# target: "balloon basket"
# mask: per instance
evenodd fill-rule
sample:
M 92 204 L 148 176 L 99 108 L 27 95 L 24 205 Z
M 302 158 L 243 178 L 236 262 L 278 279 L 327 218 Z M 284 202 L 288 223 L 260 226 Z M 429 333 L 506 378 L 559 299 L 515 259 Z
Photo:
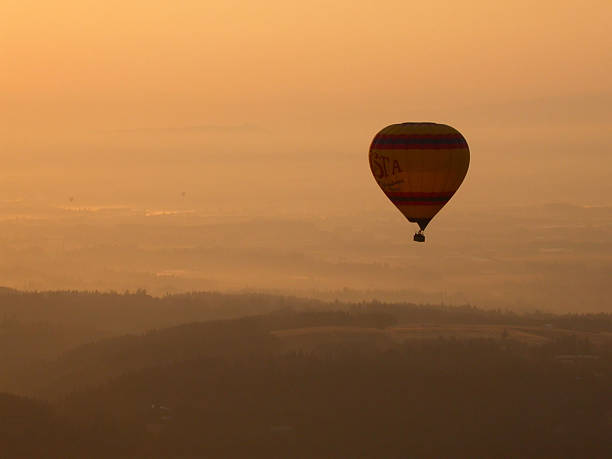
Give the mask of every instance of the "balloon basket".
M 425 242 L 425 235 L 420 232 L 414 234 L 413 240 L 416 242 Z

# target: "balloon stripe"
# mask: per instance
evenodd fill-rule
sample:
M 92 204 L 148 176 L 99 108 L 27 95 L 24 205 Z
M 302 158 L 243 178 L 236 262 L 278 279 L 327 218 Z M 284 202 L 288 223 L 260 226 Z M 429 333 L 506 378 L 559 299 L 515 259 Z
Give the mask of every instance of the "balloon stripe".
M 454 194 L 454 192 L 386 192 L 385 194 L 391 199 L 401 198 L 428 199 L 438 199 L 436 198 L 450 199 Z
M 416 143 L 417 142 L 386 142 L 380 141 L 373 149 L 384 150 L 432 150 L 455 149 L 466 149 L 465 145 L 457 143 L 451 143 L 446 140 L 442 142 Z
M 378 135 L 372 145 L 373 149 L 389 150 L 404 149 L 421 149 L 425 150 L 436 149 L 460 149 L 467 148 L 467 144 L 465 140 L 462 136 L 452 135 L 400 135 Z
M 449 198 L 420 198 L 422 199 L 416 198 L 391 198 L 391 201 L 395 204 L 404 204 L 404 205 L 408 204 L 429 203 L 433 203 L 437 204 L 441 203 L 445 203 L 449 201 Z
M 392 203 L 397 206 L 435 206 L 439 207 L 442 205 L 446 204 L 449 200 L 441 201 L 402 201 L 398 202 L 392 200 Z
M 465 144 L 465 141 L 462 135 L 455 133 L 433 134 L 418 134 L 392 133 L 386 132 L 388 133 L 381 133 L 377 135 L 378 139 L 388 138 L 399 139 L 425 139 L 423 140 L 432 139 L 450 139 L 454 140 L 458 139 L 463 141 Z M 400 125 L 397 130 L 401 129 Z

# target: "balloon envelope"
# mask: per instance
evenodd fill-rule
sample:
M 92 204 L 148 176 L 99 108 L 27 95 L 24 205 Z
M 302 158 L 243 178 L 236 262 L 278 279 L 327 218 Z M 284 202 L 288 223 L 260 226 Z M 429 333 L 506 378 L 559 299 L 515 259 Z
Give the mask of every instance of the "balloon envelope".
M 468 170 L 470 158 L 469 148 L 465 139 L 457 130 L 444 124 L 428 123 L 402 123 L 388 126 L 379 132 L 373 139 L 369 153 L 370 168 L 378 184 L 386 195 L 408 220 L 417 223 L 423 231 L 430 221 L 451 198 L 460 186 Z

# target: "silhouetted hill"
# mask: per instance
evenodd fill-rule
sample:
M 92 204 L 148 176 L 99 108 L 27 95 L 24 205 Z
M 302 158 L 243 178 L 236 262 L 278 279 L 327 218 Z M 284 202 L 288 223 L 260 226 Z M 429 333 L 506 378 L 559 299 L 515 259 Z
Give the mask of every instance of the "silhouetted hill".
M 470 305 L 457 306 L 405 303 L 386 303 L 374 300 L 357 302 L 332 302 L 270 294 L 244 293 L 196 292 L 155 297 L 141 291 L 120 293 L 112 292 L 65 291 L 27 292 L 6 289 L 0 293 L 0 318 L 28 322 L 40 322 L 82 329 L 90 332 L 110 334 L 139 333 L 154 329 L 192 322 L 234 318 L 284 311 L 308 312 L 327 311 L 345 311 L 392 315 L 398 323 L 430 322 L 443 323 L 483 323 L 537 325 L 549 323 L 559 328 L 596 331 L 612 331 L 612 314 L 558 314 L 538 312 L 520 313 L 508 310 L 478 308 Z
M 55 410 L 47 403 L 27 398 L 19 397 L 10 394 L 0 393 L 0 456 L 8 458 L 45 457 L 72 457 L 76 436 L 72 435 L 70 425 L 56 414 Z
M 11 344 L 22 347 L 21 354 L 31 367 L 8 373 L 21 391 L 54 400 L 49 404 L 8 396 L 0 404 L 12 423 L 4 432 L 14 457 L 385 457 L 609 457 L 612 447 L 607 440 L 612 417 L 612 338 L 609 315 L 559 315 L 482 310 L 471 306 L 458 307 L 379 303 L 326 303 L 265 295 L 192 294 L 155 298 L 141 292 L 134 294 L 41 293 L 25 294 L 9 293 L 8 299 L 20 298 L 22 310 L 12 305 L 15 315 L 5 317 L 0 328 L 0 338 L 7 346 L 2 357 L 8 362 Z M 181 316 L 227 314 L 249 311 L 246 317 L 195 322 L 105 338 L 90 331 L 92 341 L 65 348 L 71 338 L 60 331 L 79 330 L 90 322 L 70 317 L 71 312 L 90 309 L 99 320 L 113 323 L 121 317 L 121 310 L 134 321 L 141 312 L 144 324 L 170 321 L 175 307 Z M 39 323 L 24 321 L 33 310 L 44 310 L 57 320 Z M 269 312 L 253 314 L 259 307 Z
M 0 318 L 8 318 L 25 322 L 43 322 L 81 328 L 101 332 L 123 333 L 144 332 L 148 330 L 197 321 L 242 317 L 252 315 L 258 315 L 289 308 L 300 310 L 309 309 L 329 309 L 327 303 L 315 300 L 253 293 L 241 294 L 231 294 L 215 292 L 197 292 L 156 297 L 149 295 L 144 290 L 123 293 L 111 292 L 63 291 L 25 292 L 8 289 L 4 292 L 0 292 Z
M 393 319 L 390 315 L 370 313 L 351 313 L 339 311 L 328 311 L 295 313 L 290 310 L 266 315 L 236 319 L 187 324 L 160 330 L 153 330 L 141 335 L 129 335 L 106 339 L 80 346 L 65 353 L 58 359 L 41 370 L 39 378 L 33 378 L 40 385 L 34 386 L 29 390 L 50 396 L 68 391 L 75 387 L 99 383 L 130 370 L 207 357 L 228 359 L 249 357 L 256 358 L 266 355 L 274 355 L 282 350 L 279 339 L 269 332 L 273 330 L 327 325 L 346 326 L 352 325 L 383 326 L 393 324 Z
M 0 388 L 18 393 L 54 397 L 86 385 L 97 384 L 127 371 L 197 358 L 243 356 L 249 353 L 270 355 L 288 350 L 310 350 L 336 342 L 360 341 L 363 347 L 392 347 L 395 342 L 413 338 L 426 339 L 442 336 L 500 338 L 504 332 L 513 339 L 542 343 L 573 333 L 598 345 L 607 340 L 612 329 L 612 316 L 606 314 L 562 315 L 479 309 L 469 305 L 458 307 L 435 305 L 393 304 L 374 301 L 357 303 L 328 302 L 261 294 L 243 294 L 199 293 L 153 297 L 142 291 L 134 293 L 60 292 L 9 292 L 2 295 L 0 309 L 5 318 L 0 321 L 0 363 L 6 371 L 0 377 Z M 177 321 L 194 318 L 209 321 L 176 326 Z M 242 314 L 243 318 L 214 320 L 215 317 L 235 317 Z M 122 328 L 139 334 L 122 335 Z M 343 327 L 342 337 L 334 327 Z M 464 324 L 474 324 L 471 329 Z M 390 332 L 375 332 L 385 329 Z
M 104 340 L 80 346 L 67 352 L 45 369 L 43 378 L 37 381 L 45 381 L 45 385 L 34 389 L 39 390 L 48 395 L 61 394 L 75 387 L 101 383 L 110 378 L 130 370 L 168 364 L 174 362 L 206 357 L 232 358 L 237 355 L 256 355 L 273 352 L 276 342 L 274 337 L 257 329 L 252 321 L 242 320 L 187 324 L 162 330 L 152 331 L 142 335 L 129 335 Z
M 133 445 L 133 456 L 144 457 L 609 457 L 612 452 L 608 434 L 612 419 L 612 353 L 577 364 L 558 361 L 545 353 L 532 353 L 520 344 L 486 340 L 440 340 L 408 344 L 386 352 L 367 352 L 342 345 L 318 355 L 297 354 L 228 360 L 216 358 L 191 360 L 128 373 L 98 388 L 71 394 L 62 407 L 74 419 L 83 416 L 113 420 L 116 430 L 129 431 L 141 442 Z

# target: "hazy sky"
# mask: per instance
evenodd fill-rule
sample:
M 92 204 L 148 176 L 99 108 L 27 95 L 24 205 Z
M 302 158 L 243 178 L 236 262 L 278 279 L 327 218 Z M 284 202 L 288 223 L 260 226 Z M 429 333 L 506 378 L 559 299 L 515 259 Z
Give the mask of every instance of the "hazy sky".
M 205 233 L 191 243 L 182 240 L 187 226 L 223 215 L 261 221 L 266 230 L 250 235 L 254 247 L 262 248 L 268 234 L 276 235 L 269 247 L 283 254 L 293 246 L 309 260 L 330 256 L 330 247 L 338 248 L 337 259 L 362 264 L 361 248 L 379 244 L 366 261 L 415 264 L 420 257 L 428 262 L 432 292 L 484 292 L 502 297 L 514 291 L 544 305 L 558 305 L 561 296 L 571 303 L 588 290 L 592 301 L 580 307 L 601 311 L 609 277 L 610 213 L 612 202 L 612 41 L 610 33 L 612 1 L 334 1 L 76 0 L 3 0 L 0 10 L 0 244 L 0 273 L 8 284 L 33 288 L 117 287 L 116 277 L 138 289 L 157 272 L 202 270 L 205 279 L 213 275 L 200 266 L 200 257 L 161 256 L 154 264 L 141 246 L 148 236 L 155 247 L 240 247 L 246 236 L 240 232 Z M 428 244 L 418 248 L 411 241 L 415 225 L 407 223 L 376 185 L 367 160 L 371 138 L 386 125 L 407 121 L 432 121 L 450 124 L 462 132 L 471 147 L 471 167 L 459 191 L 428 228 Z M 292 278 L 321 289 L 320 279 L 328 279 L 324 268 L 313 265 L 303 272 L 283 267 Z M 323 221 L 344 222 L 346 229 L 316 230 L 301 238 L 302 224 Z M 177 228 L 158 240 L 153 215 L 162 215 Z M 105 258 L 107 249 L 88 251 L 124 240 L 116 261 Z M 279 221 L 298 216 L 297 231 L 285 231 Z M 246 283 L 241 270 L 249 269 L 238 263 L 226 275 Z M 380 287 L 382 278 L 367 278 L 362 288 Z M 362 284 L 356 273 L 337 286 Z M 418 284 L 400 277 L 397 284 L 410 288 Z M 452 277 L 464 271 L 478 274 L 468 279 Z M 129 221 L 132 240 L 120 228 Z M 109 276 L 110 265 L 126 275 Z M 105 230 L 117 224 L 117 237 Z M 515 288 L 527 279 L 534 285 Z M 340 242 L 328 242 L 333 233 Z
M 338 155 L 354 155 L 356 163 L 346 163 L 364 179 L 369 172 L 363 163 L 371 137 L 386 124 L 410 120 L 447 122 L 462 131 L 470 143 L 473 157 L 471 174 L 474 196 L 493 183 L 513 181 L 503 174 L 524 170 L 527 175 L 545 173 L 554 161 L 551 187 L 574 181 L 589 187 L 582 202 L 607 203 L 604 170 L 612 164 L 609 153 L 612 97 L 612 42 L 609 31 L 612 3 L 608 1 L 388 1 L 384 2 L 332 1 L 174 1 L 4 0 L 0 19 L 0 152 L 8 171 L 15 163 L 24 167 L 7 182 L 25 180 L 29 166 L 51 176 L 53 167 L 65 172 L 82 161 L 120 157 L 122 161 L 167 155 L 213 155 L 224 152 Z M 564 171 L 579 169 L 583 156 L 595 158 L 577 178 L 564 175 Z M 206 175 L 208 181 L 230 176 Z M 33 157 L 36 163 L 19 163 Z

